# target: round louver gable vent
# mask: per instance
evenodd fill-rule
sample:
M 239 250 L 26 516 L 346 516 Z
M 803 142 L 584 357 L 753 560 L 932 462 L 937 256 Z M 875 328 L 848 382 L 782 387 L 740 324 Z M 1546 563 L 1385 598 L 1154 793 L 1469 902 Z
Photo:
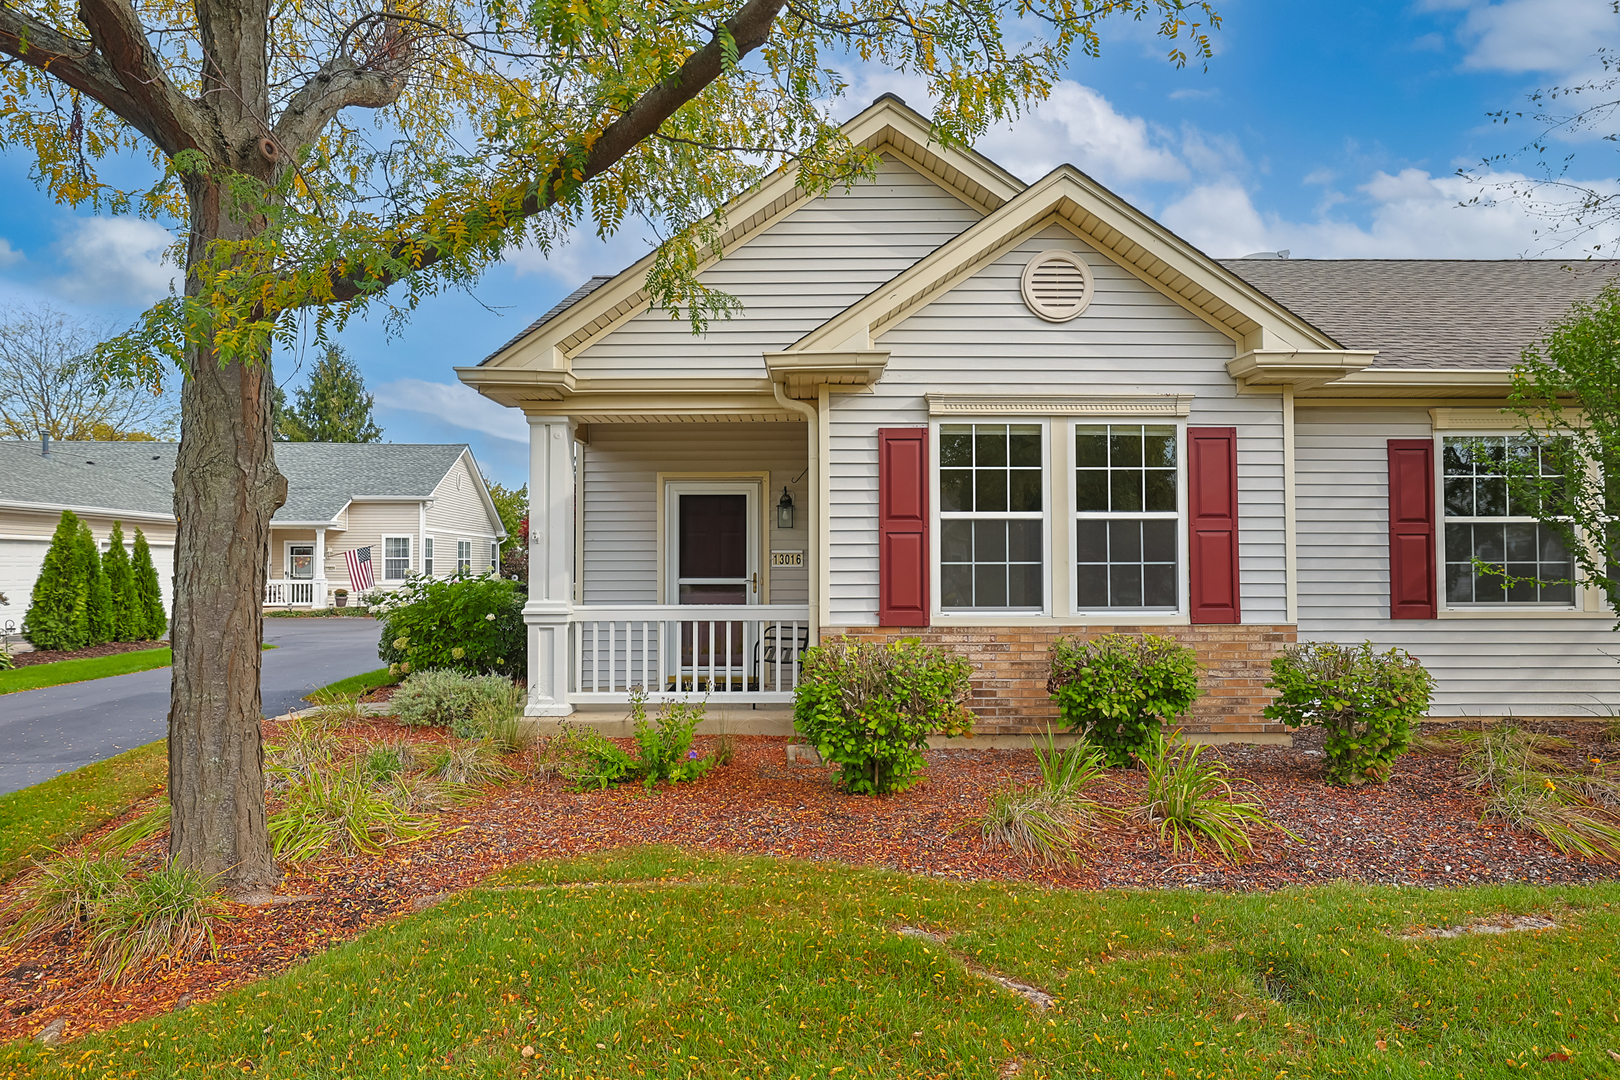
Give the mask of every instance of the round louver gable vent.
M 1025 267 L 1021 282 L 1021 290 L 1024 301 L 1031 311 L 1043 319 L 1052 322 L 1064 322 L 1079 316 L 1090 303 L 1094 293 L 1094 281 L 1089 266 L 1075 253 L 1062 250 L 1049 250 L 1036 255 Z

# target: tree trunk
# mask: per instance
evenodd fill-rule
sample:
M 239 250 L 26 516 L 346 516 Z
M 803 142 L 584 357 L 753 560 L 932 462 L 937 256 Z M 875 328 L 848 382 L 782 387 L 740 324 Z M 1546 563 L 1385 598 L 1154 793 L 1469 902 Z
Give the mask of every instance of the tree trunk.
M 190 346 L 182 397 L 181 439 L 173 482 L 178 531 L 175 554 L 172 687 L 169 720 L 169 792 L 172 810 L 170 855 L 182 865 L 220 876 L 220 886 L 243 897 L 264 896 L 279 880 L 267 832 L 264 794 L 260 668 L 270 515 L 285 502 L 286 485 L 273 460 L 271 412 L 272 381 L 268 350 L 247 364 L 240 357 L 221 364 L 207 344 Z M 187 291 L 192 296 L 200 286 L 191 270 L 215 239 L 242 239 L 262 227 L 257 220 L 229 213 L 221 187 L 205 178 L 188 184 L 191 207 Z

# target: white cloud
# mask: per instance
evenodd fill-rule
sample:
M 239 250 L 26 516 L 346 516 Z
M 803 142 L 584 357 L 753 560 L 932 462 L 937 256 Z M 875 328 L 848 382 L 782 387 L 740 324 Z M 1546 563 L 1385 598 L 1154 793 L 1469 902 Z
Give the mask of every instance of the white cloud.
M 1190 177 L 1188 166 L 1174 151 L 1169 133 L 1150 126 L 1143 118 L 1123 116 L 1097 91 L 1068 79 L 1059 81 L 1049 98 L 1010 125 L 990 130 L 977 147 L 1004 167 L 1029 182 L 1068 162 L 1109 184 L 1149 181 L 1184 181 Z
M 8 267 L 24 259 L 23 253 L 12 248 L 8 239 L 0 237 L 0 268 Z
M 1594 66 L 1593 57 L 1600 43 L 1611 38 L 1620 26 L 1610 0 L 1502 0 L 1496 4 L 1484 0 L 1430 0 L 1424 6 L 1431 10 L 1459 10 L 1465 12 L 1456 35 L 1469 48 L 1462 65 L 1467 69 L 1512 72 L 1547 72 L 1563 76 Z
M 526 443 L 529 438 L 528 426 L 520 412 L 500 405 L 461 383 L 439 383 L 413 378 L 406 378 L 379 385 L 374 392 L 377 404 L 384 408 L 425 414 L 458 427 L 506 440 Z
M 84 219 L 60 247 L 63 260 L 70 272 L 57 282 L 57 290 L 71 298 L 88 302 L 150 304 L 168 294 L 171 284 L 177 284 L 181 272 L 163 257 L 174 241 L 170 233 L 155 223 L 128 217 L 99 217 Z
M 1295 258 L 1504 258 L 1575 253 L 1558 247 L 1546 234 L 1546 222 L 1512 199 L 1489 197 L 1526 178 L 1512 173 L 1486 174 L 1477 185 L 1455 176 L 1435 177 L 1419 169 L 1405 169 L 1393 175 L 1380 171 L 1358 189 L 1360 197 L 1351 201 L 1366 210 L 1366 225 L 1323 216 L 1314 222 L 1293 222 L 1257 211 L 1246 189 L 1232 183 L 1199 185 L 1165 210 L 1160 220 L 1213 256 L 1234 257 L 1260 250 L 1290 249 Z M 1583 243 L 1614 242 L 1620 229 L 1611 224 L 1606 231 L 1586 238 Z M 1599 189 L 1614 190 L 1614 182 L 1597 182 Z M 1477 205 L 1461 205 L 1480 195 Z

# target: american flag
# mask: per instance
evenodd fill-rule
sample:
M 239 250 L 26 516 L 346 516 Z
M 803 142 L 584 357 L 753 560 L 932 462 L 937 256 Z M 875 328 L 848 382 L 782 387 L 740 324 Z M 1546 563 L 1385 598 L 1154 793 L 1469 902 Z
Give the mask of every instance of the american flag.
M 348 550 L 345 555 L 351 588 L 357 591 L 367 591 L 375 586 L 371 555 L 371 547 Z

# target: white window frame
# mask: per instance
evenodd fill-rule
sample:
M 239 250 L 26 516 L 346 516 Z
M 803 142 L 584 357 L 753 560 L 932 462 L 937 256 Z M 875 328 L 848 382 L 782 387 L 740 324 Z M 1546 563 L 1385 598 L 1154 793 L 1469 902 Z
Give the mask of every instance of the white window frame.
M 955 621 L 1004 624 L 1011 620 L 1046 620 L 1053 615 L 1053 496 L 1052 477 L 1053 461 L 1051 434 L 1054 426 L 1049 416 L 988 413 L 930 417 L 929 428 L 929 541 L 931 609 L 933 619 L 943 622 Z M 941 544 L 943 523 L 948 520 L 976 520 L 977 513 L 955 512 L 943 517 L 940 507 L 940 438 L 943 425 L 983 425 L 1005 424 L 1038 426 L 1041 430 L 1042 472 L 1042 511 L 1037 514 L 1030 512 L 985 512 L 985 516 L 1003 519 L 1041 520 L 1042 560 L 1041 604 L 1039 608 L 992 608 L 944 609 L 941 602 L 942 582 Z
M 1064 426 L 1067 452 L 1065 456 L 1067 473 L 1064 479 L 1068 528 L 1068 602 L 1070 614 L 1077 617 L 1113 619 L 1129 615 L 1132 621 L 1184 618 L 1188 615 L 1190 590 L 1187 471 L 1187 419 L 1178 417 L 1138 416 L 1073 416 Z M 1081 608 L 1078 599 L 1078 525 L 1083 513 L 1078 510 L 1077 477 L 1078 466 L 1074 458 L 1074 447 L 1077 428 L 1098 426 L 1170 426 L 1176 429 L 1176 452 L 1177 508 L 1173 516 L 1167 512 L 1085 512 L 1084 518 L 1094 520 L 1129 519 L 1174 519 L 1176 523 L 1176 580 L 1177 602 L 1174 608 L 1156 607 L 1121 607 Z
M 490 565 L 490 572 L 498 574 L 500 566 L 500 541 L 492 539 L 490 543 L 491 560 Z
M 456 545 L 456 575 L 471 574 L 472 541 L 468 540 L 457 540 Z
M 283 580 L 293 581 L 314 580 L 320 576 L 318 571 L 315 540 L 308 541 L 284 541 Z M 295 578 L 293 574 L 292 551 L 294 547 L 309 547 L 311 551 L 311 574 L 309 578 Z
M 1578 581 L 1578 561 L 1571 555 L 1572 577 L 1576 577 L 1571 602 L 1454 602 L 1449 599 L 1447 585 L 1446 526 L 1449 520 L 1445 503 L 1445 440 L 1449 438 L 1512 437 L 1524 432 L 1508 429 L 1447 428 L 1433 432 L 1434 457 L 1435 559 L 1437 614 L 1467 617 L 1513 616 L 1560 616 L 1589 614 L 1598 605 L 1592 602 L 1591 590 Z M 1538 523 L 1535 518 L 1517 517 L 1485 518 L 1474 516 L 1455 519 L 1460 523 Z M 1579 542 L 1586 543 L 1588 538 L 1581 534 Z
M 379 583 L 395 584 L 402 583 L 410 577 L 414 564 L 414 537 L 409 534 L 385 534 L 380 538 L 382 571 L 378 578 Z M 406 547 L 406 552 L 404 572 L 400 577 L 389 577 L 389 565 L 388 544 L 389 540 L 404 540 Z
M 434 577 L 434 537 L 430 535 L 424 535 L 422 542 L 422 553 L 421 557 L 422 573 L 423 577 Z

